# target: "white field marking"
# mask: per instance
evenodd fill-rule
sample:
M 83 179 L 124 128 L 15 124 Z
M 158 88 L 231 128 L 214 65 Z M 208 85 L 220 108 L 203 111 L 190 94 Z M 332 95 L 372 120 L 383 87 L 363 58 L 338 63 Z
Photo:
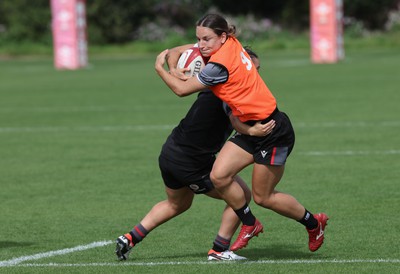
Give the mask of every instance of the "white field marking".
M 302 152 L 298 152 L 298 154 L 308 156 L 355 156 L 376 155 L 396 155 L 400 154 L 400 150 L 395 150 L 391 149 L 393 150 L 388 150 L 368 151 L 354 151 L 350 150 L 344 151 L 314 151 Z
M 19 112 L 17 113 L 26 112 L 102 112 L 116 110 L 121 110 L 121 108 L 113 107 L 91 106 L 68 106 L 62 107 L 64 106 L 52 107 L 43 107 L 37 106 L 39 107 L 20 107 L 22 108 L 14 107 L 4 107 L 0 108 L 0 113 Z M 130 110 L 127 107 L 126 110 Z
M 75 112 L 108 112 L 112 111 L 125 112 L 130 112 L 140 110 L 151 110 L 155 108 L 150 105 L 133 105 L 131 106 L 127 106 L 123 107 L 119 106 L 53 106 L 55 107 L 49 106 L 23 107 L 0 107 L 0 113 L 7 113 L 16 112 L 21 113 L 25 112 L 46 113 L 52 113 Z M 159 109 L 176 109 L 182 105 L 167 104 L 169 105 L 164 105 L 156 107 Z
M 68 263 L 47 263 L 43 264 L 35 263 L 12 265 L 6 267 L 102 267 L 107 266 L 112 267 L 135 266 L 152 266 L 175 265 L 218 265 L 222 263 L 237 263 L 246 265 L 247 264 L 275 264 L 279 265 L 296 264 L 322 264 L 320 263 L 329 264 L 356 264 L 377 263 L 381 263 L 396 264 L 400 263 L 400 259 L 351 259 L 343 260 L 339 259 L 323 260 L 306 260 L 297 259 L 293 260 L 272 260 L 242 261 L 222 261 L 218 262 L 200 261 L 183 261 L 161 262 L 130 262 L 108 263 L 78 263 L 74 264 Z
M 0 267 L 4 267 L 17 265 L 25 261 L 37 260 L 51 257 L 55 256 L 62 255 L 79 251 L 82 251 L 98 247 L 106 246 L 114 242 L 112 241 L 102 241 L 98 242 L 94 242 L 86 245 L 80 245 L 72 248 L 68 248 L 59 250 L 46 252 L 42 253 L 38 253 L 33 255 L 24 256 L 4 261 L 0 261 Z
M 34 133 L 51 132 L 55 133 L 64 132 L 69 132 L 73 131 L 80 132 L 89 131 L 87 132 L 100 131 L 111 131 L 109 132 L 118 131 L 134 131 L 157 130 L 169 130 L 173 128 L 173 125 L 124 125 L 126 126 L 120 125 L 122 126 L 89 126 L 67 127 L 62 126 L 56 127 L 0 127 L 0 133 L 19 133 L 23 132 L 27 133 L 29 132 Z
M 195 264 L 199 265 L 208 264 L 212 265 L 216 262 L 201 261 L 169 262 L 131 262 L 109 263 L 79 263 L 75 264 L 63 263 L 49 263 L 43 264 L 35 263 L 21 264 L 22 262 L 42 259 L 86 250 L 94 248 L 101 247 L 114 243 L 114 242 L 110 240 L 108 241 L 95 242 L 85 245 L 80 245 L 75 247 L 41 253 L 15 258 L 5 261 L 0 261 L 0 267 L 12 267 L 16 266 L 25 267 L 76 267 L 99 266 L 125 266 L 129 265 L 138 266 L 147 266 L 170 265 L 190 265 Z M 240 262 L 246 264 L 312 264 L 321 263 L 334 264 L 365 263 L 400 263 L 400 259 L 384 259 L 381 258 L 377 259 L 358 259 L 342 260 L 338 259 L 326 260 L 303 260 L 299 259 L 291 260 L 263 260 Z
M 310 65 L 310 61 L 305 59 L 300 59 L 296 60 L 287 60 L 279 61 L 273 64 L 269 64 L 272 66 L 279 67 L 291 67 L 306 66 Z
M 360 128 L 361 127 L 399 127 L 400 125 L 400 121 L 383 121 L 377 122 L 355 121 L 348 121 L 346 122 L 300 122 L 294 123 L 294 127 L 315 127 L 332 128 L 349 127 L 351 128 L 356 127 Z
M 47 126 L 29 127 L 31 126 L 23 127 L 0 127 L 0 133 L 11 133 L 30 132 L 34 133 L 49 132 L 55 132 L 53 133 L 72 131 L 90 131 L 88 132 L 97 131 L 134 131 L 157 130 L 168 130 L 172 129 L 175 125 L 122 125 L 118 126 L 112 125 L 100 125 L 98 126 Z M 296 127 L 302 127 L 309 128 L 313 127 L 330 128 L 335 128 L 348 127 L 352 128 L 357 127 L 400 127 L 400 121 L 382 121 L 378 123 L 365 122 L 361 121 L 356 122 L 337 122 L 305 123 L 301 122 L 294 125 L 296 129 Z

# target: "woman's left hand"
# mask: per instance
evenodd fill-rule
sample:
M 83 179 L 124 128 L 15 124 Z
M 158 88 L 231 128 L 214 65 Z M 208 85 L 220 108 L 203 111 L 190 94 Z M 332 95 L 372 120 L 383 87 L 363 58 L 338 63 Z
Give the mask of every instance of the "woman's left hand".
M 164 65 L 166 61 L 166 57 L 168 53 L 168 49 L 167 49 L 163 51 L 157 56 L 155 64 L 155 66 L 156 71 L 159 71 L 163 69 L 164 67 Z

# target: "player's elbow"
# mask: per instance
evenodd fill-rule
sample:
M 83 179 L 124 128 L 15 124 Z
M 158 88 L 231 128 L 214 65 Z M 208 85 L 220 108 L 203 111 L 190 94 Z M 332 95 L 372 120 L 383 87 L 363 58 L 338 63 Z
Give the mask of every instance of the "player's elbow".
M 190 94 L 191 93 L 189 93 L 185 90 L 181 88 L 174 88 L 173 90 L 175 94 L 179 97 L 184 97 Z

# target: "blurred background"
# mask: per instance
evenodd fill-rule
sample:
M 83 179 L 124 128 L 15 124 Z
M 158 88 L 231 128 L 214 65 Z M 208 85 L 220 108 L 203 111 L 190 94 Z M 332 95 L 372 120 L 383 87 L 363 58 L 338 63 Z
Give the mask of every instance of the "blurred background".
M 97 0 L 86 2 L 87 26 L 89 54 L 117 52 L 141 53 L 146 52 L 155 52 L 161 49 L 179 44 L 195 41 L 194 25 L 197 19 L 207 12 L 220 12 L 239 28 L 241 41 L 248 44 L 257 43 L 257 49 L 280 49 L 309 48 L 309 1 L 285 0 L 261 0 L 243 1 L 221 0 L 134 0 Z M 49 0 L 1 0 L 0 5 L 0 55 L 9 57 L 29 54 L 44 55 L 52 55 L 51 9 Z M 343 0 L 345 48 L 374 47 L 400 47 L 400 0 Z

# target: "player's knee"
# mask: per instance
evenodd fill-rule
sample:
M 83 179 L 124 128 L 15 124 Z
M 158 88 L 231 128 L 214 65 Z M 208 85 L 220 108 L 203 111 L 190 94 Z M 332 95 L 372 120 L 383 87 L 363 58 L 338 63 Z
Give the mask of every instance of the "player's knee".
M 191 203 L 187 203 L 189 204 L 185 204 L 178 206 L 180 207 L 176 207 L 176 210 L 178 214 L 180 214 L 184 212 L 190 208 L 191 207 Z
M 182 201 L 175 203 L 171 203 L 171 207 L 176 214 L 180 214 L 184 212 L 190 208 L 192 204 L 192 200 L 182 200 Z
M 253 199 L 256 204 L 263 207 L 268 209 L 272 209 L 273 207 L 273 200 L 269 197 L 265 197 L 258 195 L 253 194 Z
M 212 182 L 216 188 L 224 187 L 226 185 L 226 181 L 227 181 L 225 177 L 221 174 L 217 172 L 212 171 L 210 174 L 210 178 Z

